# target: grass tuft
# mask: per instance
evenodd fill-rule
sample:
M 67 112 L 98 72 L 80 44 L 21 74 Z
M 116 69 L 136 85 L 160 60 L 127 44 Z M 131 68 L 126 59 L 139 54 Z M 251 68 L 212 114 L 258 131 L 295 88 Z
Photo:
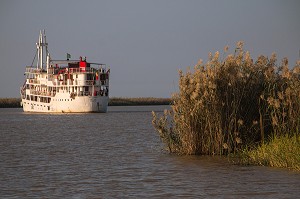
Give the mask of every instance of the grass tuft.
M 254 149 L 250 150 L 244 150 L 240 155 L 240 163 L 248 165 L 260 165 L 274 167 L 282 167 L 300 171 L 300 136 L 295 135 L 291 137 L 287 135 L 282 135 L 284 136 L 276 137 L 272 138 L 269 142 L 258 146 Z

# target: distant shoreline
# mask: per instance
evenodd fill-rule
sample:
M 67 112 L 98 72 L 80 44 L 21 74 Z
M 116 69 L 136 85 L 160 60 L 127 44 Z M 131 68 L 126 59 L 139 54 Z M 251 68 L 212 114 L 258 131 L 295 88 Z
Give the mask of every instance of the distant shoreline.
M 132 98 L 122 97 L 113 97 L 109 99 L 109 106 L 135 106 L 154 105 L 170 105 L 171 103 L 171 99 L 169 98 L 164 98 L 144 97 Z M 0 98 L 0 108 L 21 108 L 20 101 L 21 103 L 21 99 L 19 98 Z
M 171 99 L 169 98 L 159 98 L 147 97 L 131 98 L 113 97 L 109 99 L 109 106 L 135 106 L 152 105 L 170 105 L 171 103 Z

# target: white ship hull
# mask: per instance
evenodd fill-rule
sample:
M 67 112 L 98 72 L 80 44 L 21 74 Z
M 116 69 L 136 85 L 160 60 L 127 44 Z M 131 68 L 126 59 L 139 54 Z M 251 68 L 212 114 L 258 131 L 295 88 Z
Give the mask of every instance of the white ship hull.
M 69 98 L 69 94 L 68 97 L 64 98 L 53 97 L 50 103 L 46 103 L 22 99 L 22 104 L 24 112 L 32 112 L 55 113 L 83 113 L 96 112 L 103 113 L 107 112 L 108 101 L 108 97 L 106 96 L 83 96 L 77 97 L 74 99 Z

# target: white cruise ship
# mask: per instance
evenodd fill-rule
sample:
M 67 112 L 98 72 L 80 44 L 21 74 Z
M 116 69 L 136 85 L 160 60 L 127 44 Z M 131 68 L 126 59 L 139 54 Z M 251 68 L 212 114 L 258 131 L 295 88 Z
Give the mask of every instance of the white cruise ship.
M 105 64 L 93 63 L 87 62 L 85 57 L 82 58 L 81 56 L 79 60 L 69 60 L 70 56 L 68 53 L 66 60 L 52 60 L 48 51 L 46 39 L 45 31 L 40 31 L 38 42 L 36 43 L 37 51 L 33 64 L 36 60 L 36 67 L 30 66 L 26 68 L 25 75 L 26 79 L 23 85 L 20 89 L 21 99 L 21 104 L 25 112 L 39 112 L 62 113 L 68 113 L 103 112 L 107 112 L 107 109 L 109 97 L 109 81 L 110 69 L 107 69 Z

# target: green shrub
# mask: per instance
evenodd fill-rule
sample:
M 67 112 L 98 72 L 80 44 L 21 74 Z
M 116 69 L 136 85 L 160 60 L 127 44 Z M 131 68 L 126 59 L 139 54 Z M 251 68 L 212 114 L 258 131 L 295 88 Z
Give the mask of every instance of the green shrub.
M 250 150 L 245 150 L 241 153 L 240 157 L 241 157 L 239 161 L 243 164 L 259 165 L 275 167 L 283 167 L 292 169 L 300 171 L 300 136 L 294 135 L 290 137 L 289 135 L 280 135 L 282 136 L 277 136 L 271 139 L 268 143 L 258 146 L 254 149 Z

